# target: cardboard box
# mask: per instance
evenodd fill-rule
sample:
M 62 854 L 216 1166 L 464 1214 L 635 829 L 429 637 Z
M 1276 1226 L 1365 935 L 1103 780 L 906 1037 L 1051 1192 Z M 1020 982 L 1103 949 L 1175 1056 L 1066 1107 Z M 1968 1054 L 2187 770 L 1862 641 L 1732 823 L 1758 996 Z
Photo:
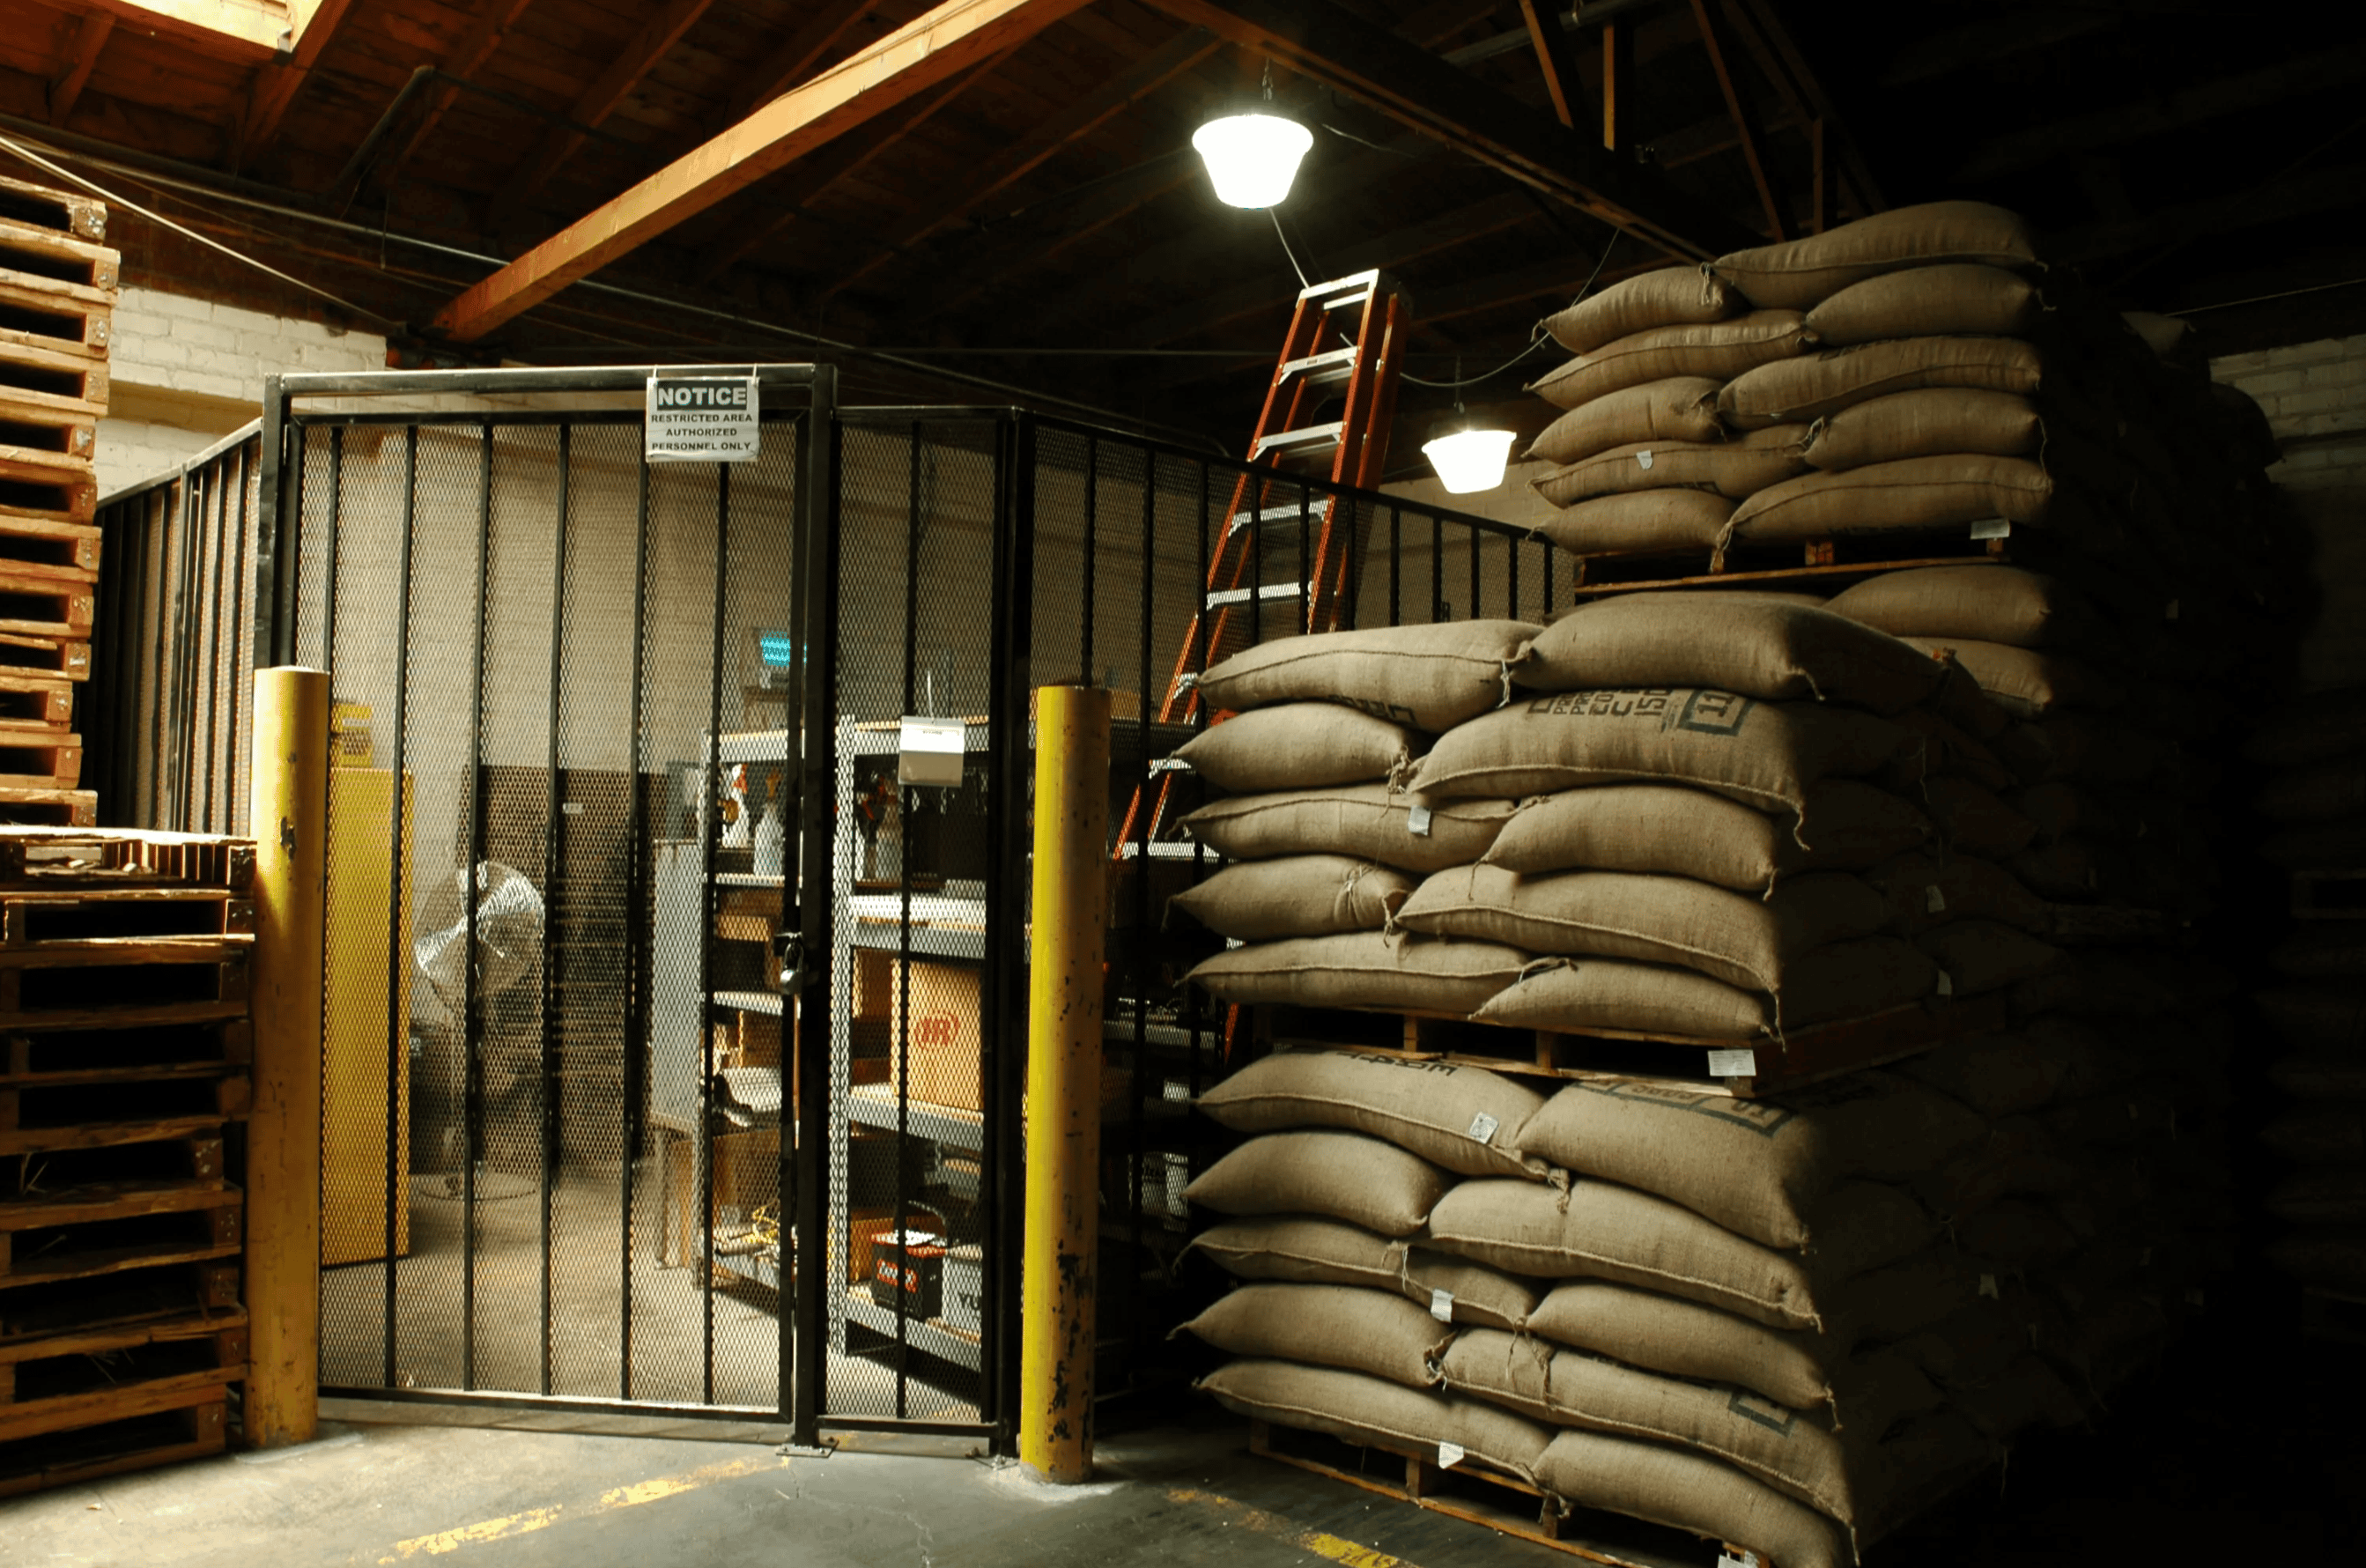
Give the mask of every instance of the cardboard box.
M 943 1263 L 942 1317 L 947 1325 L 972 1335 L 981 1335 L 983 1298 L 982 1246 L 975 1244 L 951 1248 Z
M 896 1231 L 896 1213 L 892 1207 L 854 1207 L 850 1213 L 848 1230 L 850 1247 L 847 1279 L 851 1284 L 861 1285 L 873 1280 L 878 1239 Z M 942 1232 L 944 1223 L 941 1215 L 917 1205 L 907 1205 L 906 1217 L 910 1229 Z
M 981 966 L 972 964 L 916 960 L 910 965 L 908 1053 L 911 1099 L 926 1103 L 973 1111 L 983 1110 Z M 896 985 L 888 1035 L 890 1084 L 902 1085 L 907 1032 L 901 985 Z
M 875 1241 L 872 1294 L 874 1304 L 891 1306 L 900 1315 L 921 1319 L 937 1317 L 942 1310 L 942 1282 L 946 1248 L 940 1234 L 910 1228 L 901 1233 L 892 1231 L 881 1234 Z

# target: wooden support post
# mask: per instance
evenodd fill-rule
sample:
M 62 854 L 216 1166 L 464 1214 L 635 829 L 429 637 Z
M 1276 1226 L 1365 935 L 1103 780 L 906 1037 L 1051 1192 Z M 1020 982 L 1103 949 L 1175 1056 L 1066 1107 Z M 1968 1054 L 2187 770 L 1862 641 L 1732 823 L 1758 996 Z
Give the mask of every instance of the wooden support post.
M 243 1404 L 243 1435 L 252 1447 L 267 1448 L 308 1441 L 317 1433 L 318 1405 L 323 975 L 330 686 L 323 671 L 282 666 L 254 672 L 251 820 L 256 843 L 252 988 L 254 1107 L 247 1133 L 245 1289 L 252 1328 L 252 1353 Z
M 1602 51 L 1602 136 L 1604 148 L 1613 152 L 1623 152 L 1629 129 L 1623 121 L 1622 96 L 1634 80 L 1634 43 L 1636 25 L 1614 20 L 1604 25 Z
M 1020 1457 L 1031 1472 L 1054 1483 L 1084 1483 L 1092 1473 L 1098 1221 L 1099 1111 L 1108 865 L 1110 695 L 1105 688 L 1039 687 L 1039 743 L 1036 780 L 1026 1151 L 1020 1427 Z

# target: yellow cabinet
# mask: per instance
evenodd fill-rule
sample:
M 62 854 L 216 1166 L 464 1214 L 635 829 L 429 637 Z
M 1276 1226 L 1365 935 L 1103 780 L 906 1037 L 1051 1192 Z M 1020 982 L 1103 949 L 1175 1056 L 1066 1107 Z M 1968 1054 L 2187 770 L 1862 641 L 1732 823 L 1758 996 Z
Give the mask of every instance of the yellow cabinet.
M 397 1255 L 409 1251 L 409 1076 L 408 1007 L 411 968 L 411 780 L 404 775 L 400 927 L 389 953 L 389 914 L 396 909 L 392 773 L 387 770 L 340 768 L 330 773 L 331 826 L 328 851 L 322 1128 L 322 1264 L 328 1266 L 385 1258 L 388 1205 L 393 1205 Z M 392 1190 L 388 1186 L 389 1046 L 393 1069 L 395 1160 Z

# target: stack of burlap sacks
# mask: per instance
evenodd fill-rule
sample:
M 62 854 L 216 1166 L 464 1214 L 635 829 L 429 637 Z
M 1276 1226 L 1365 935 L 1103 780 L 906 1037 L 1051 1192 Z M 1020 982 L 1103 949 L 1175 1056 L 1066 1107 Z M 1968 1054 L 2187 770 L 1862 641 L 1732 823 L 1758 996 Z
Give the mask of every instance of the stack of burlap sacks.
M 2212 691 L 2238 681 L 2260 629 L 2264 425 L 2256 410 L 2164 365 L 2119 319 L 2036 288 L 2034 252 L 2011 215 L 1955 203 L 1614 288 L 1554 322 L 1583 358 L 1542 384 L 1568 411 L 1537 447 L 1563 467 L 1538 486 L 1568 508 L 1545 532 L 1579 552 L 1702 550 L 1857 535 L 2009 535 L 2014 559 L 1874 574 L 1835 596 L 1716 591 L 1597 599 L 1540 628 L 1498 621 L 1268 643 L 1208 672 L 1202 698 L 1231 716 L 1183 753 L 1220 790 L 1186 825 L 1231 864 L 1178 902 L 1233 944 L 1193 974 L 1222 1000 L 1425 1011 L 1553 1031 L 1610 1030 L 1740 1042 L 1921 1001 L 1940 1026 L 1965 997 L 2003 992 L 2011 1027 L 1769 1105 L 1594 1082 L 1538 1097 L 1484 1071 L 1273 1058 L 1218 1090 L 1209 1109 L 1255 1139 L 1195 1185 L 1192 1199 L 1228 1215 L 1201 1246 L 1239 1277 L 1324 1296 L 1229 1296 L 1194 1326 L 1245 1359 L 1209 1380 L 1219 1398 L 1277 1421 L 1433 1444 L 1569 1497 L 1721 1537 L 1789 1562 L 1840 1561 L 1981 1467 L 2031 1422 L 2074 1420 L 2164 1344 L 2232 1234 L 2219 1106 L 2229 983 L 2173 934 L 2209 906 Z M 1425 1328 L 1391 1294 L 1436 1303 L 1459 1314 Z M 1375 1103 L 1373 1073 L 1403 1074 L 1410 1099 Z
M 2269 1077 L 2290 1100 L 2262 1130 L 2265 1143 L 2288 1167 L 2266 1198 L 2269 1213 L 2288 1229 L 2268 1245 L 2270 1259 L 2302 1283 L 2366 1298 L 2366 918 L 2344 895 L 2366 889 L 2366 688 L 2315 694 L 2263 723 L 2248 746 L 2249 760 L 2276 771 L 2256 795 L 2255 807 L 2273 829 L 2263 845 L 2268 859 L 2293 875 L 2322 874 L 2300 903 L 2325 911 L 2327 918 L 2297 922 L 2270 955 L 2282 981 L 2253 998 L 2257 1010 L 2286 1048 L 2269 1067 Z

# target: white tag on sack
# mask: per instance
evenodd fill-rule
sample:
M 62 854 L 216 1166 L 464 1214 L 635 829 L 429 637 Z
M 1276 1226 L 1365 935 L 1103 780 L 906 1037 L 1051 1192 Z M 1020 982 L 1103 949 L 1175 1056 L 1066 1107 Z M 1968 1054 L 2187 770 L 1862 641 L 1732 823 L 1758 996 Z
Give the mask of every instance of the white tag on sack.
M 1982 1273 L 1979 1278 L 1977 1292 L 1979 1296 L 1991 1299 L 2000 1299 L 1996 1278 L 1992 1273 Z
M 1947 908 L 1943 891 L 1937 884 L 1927 886 L 1925 897 L 1926 911 L 1933 914 L 1943 912 Z
M 1441 1468 L 1453 1468 L 1465 1458 L 1466 1452 L 1462 1445 L 1442 1441 L 1438 1445 L 1438 1463 Z
M 1410 807 L 1408 824 L 1410 832 L 1417 836 L 1429 836 L 1432 819 L 1431 808 L 1424 804 L 1415 803 Z
M 1432 1289 L 1428 1312 L 1434 1318 L 1442 1323 L 1450 1323 L 1452 1319 L 1453 1295 L 1444 1289 Z
M 1937 975 L 1936 994 L 1942 996 L 1953 996 L 1954 990 L 1951 976 L 1942 969 Z
M 1713 1049 L 1707 1052 L 1707 1073 L 1714 1077 L 1754 1077 L 1756 1073 L 1754 1050 L 1748 1048 Z
M 1738 1558 L 1721 1551 L 1717 1568 L 1763 1568 L 1762 1560 L 1752 1551 L 1743 1551 Z
M 1974 540 L 2003 539 L 2010 536 L 2011 530 L 2011 520 L 2001 517 L 1973 521 L 1969 527 L 1969 537 Z
M 1482 1111 L 1475 1114 L 1467 1134 L 1475 1141 L 1482 1145 L 1488 1144 L 1500 1125 L 1499 1120 L 1488 1113 Z
M 1654 459 L 1653 453 L 1648 449 L 1638 451 L 1636 456 L 1640 468 L 1648 470 L 1653 467 Z

